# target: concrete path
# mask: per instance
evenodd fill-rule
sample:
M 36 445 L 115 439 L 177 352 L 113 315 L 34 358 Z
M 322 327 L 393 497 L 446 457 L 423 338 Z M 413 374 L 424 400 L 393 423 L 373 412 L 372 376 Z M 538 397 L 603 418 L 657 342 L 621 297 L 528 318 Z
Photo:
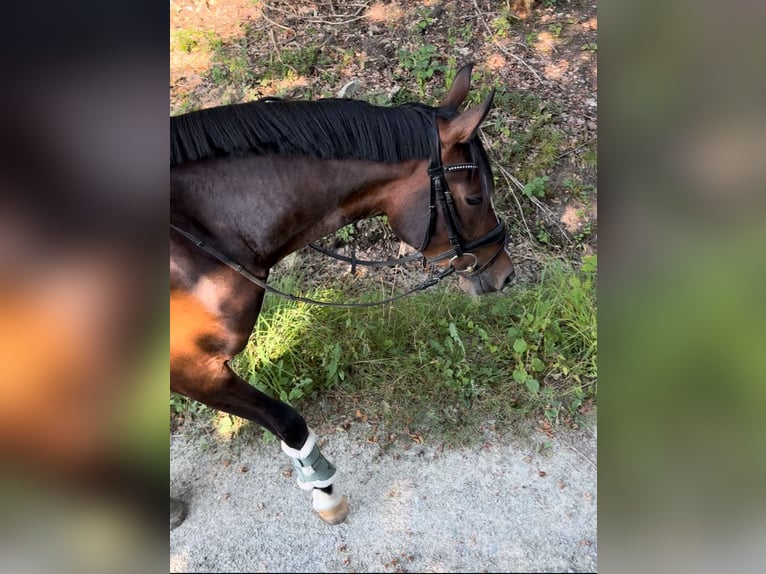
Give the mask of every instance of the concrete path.
M 346 522 L 336 527 L 325 524 L 311 511 L 311 495 L 295 486 L 289 462 L 276 443 L 218 441 L 213 434 L 207 437 L 178 435 L 171 436 L 171 495 L 180 496 L 190 505 L 187 520 L 170 534 L 170 572 L 594 572 L 597 566 L 596 419 L 594 414 L 578 431 L 557 430 L 553 438 L 533 429 L 526 438 L 496 435 L 490 428 L 479 446 L 454 450 L 443 445 L 396 441 L 387 445 L 368 441 L 369 428 L 361 423 L 319 439 L 324 454 L 339 468 L 338 485 L 348 497 L 351 510 Z

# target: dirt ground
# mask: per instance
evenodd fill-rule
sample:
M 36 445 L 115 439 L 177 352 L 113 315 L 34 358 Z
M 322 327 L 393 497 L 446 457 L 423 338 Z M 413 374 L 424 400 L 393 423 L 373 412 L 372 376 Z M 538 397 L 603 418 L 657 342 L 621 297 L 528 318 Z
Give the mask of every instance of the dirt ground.
M 397 50 L 412 48 L 415 42 L 432 44 L 446 57 L 452 47 L 463 61 L 474 61 L 479 69 L 485 69 L 505 84 L 519 90 L 530 90 L 566 110 L 563 120 L 568 123 L 573 137 L 597 134 L 596 95 L 597 67 L 595 50 L 589 49 L 596 41 L 598 24 L 595 1 L 567 0 L 534 2 L 531 12 L 517 7 L 525 2 L 438 0 L 345 3 L 273 0 L 269 3 L 249 0 L 171 0 L 171 36 L 177 40 L 179 33 L 191 30 L 211 32 L 223 40 L 242 39 L 253 29 L 266 30 L 270 41 L 264 45 L 247 45 L 246 53 L 256 78 L 264 62 L 279 58 L 279 51 L 317 43 L 331 55 L 341 55 L 346 48 L 354 51 L 354 59 L 333 58 L 321 64 L 323 68 L 341 66 L 336 84 L 325 87 L 339 90 L 347 79 L 360 78 L 368 91 L 376 86 L 388 90 L 397 85 Z M 239 99 L 246 102 L 251 95 L 273 95 L 273 83 L 252 82 L 249 91 L 241 86 L 222 86 L 211 79 L 209 72 L 214 63 L 212 51 L 199 43 L 187 50 L 171 45 L 170 82 L 172 112 L 181 111 L 183 96 L 192 93 L 201 98 L 195 108 L 230 103 L 232 90 L 242 89 Z M 317 82 L 316 69 L 306 75 L 293 77 L 291 89 Z M 468 26 L 474 32 L 452 41 L 449 47 L 450 32 Z M 414 24 L 423 33 L 412 38 L 404 31 Z
M 474 86 L 485 94 L 489 86 L 505 88 L 506 94 L 496 96 L 495 108 L 482 130 L 496 176 L 497 206 L 509 220 L 519 222 L 511 238 L 521 259 L 534 260 L 541 250 L 574 259 L 597 252 L 596 146 L 597 142 L 597 17 L 595 0 L 447 0 L 338 2 L 317 0 L 171 0 L 170 105 L 171 115 L 204 107 L 254 100 L 266 96 L 308 99 L 339 96 L 361 98 L 384 106 L 415 100 L 435 103 L 451 76 L 463 63 L 474 62 Z M 544 196 L 524 191 L 524 186 L 544 177 Z

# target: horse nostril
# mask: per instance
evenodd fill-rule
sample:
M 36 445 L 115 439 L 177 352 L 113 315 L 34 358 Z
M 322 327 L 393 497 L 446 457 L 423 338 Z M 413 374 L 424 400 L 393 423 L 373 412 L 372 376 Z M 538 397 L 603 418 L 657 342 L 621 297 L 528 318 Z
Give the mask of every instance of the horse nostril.
M 515 277 L 516 273 L 515 269 L 512 269 L 510 273 L 506 276 L 504 283 L 504 285 L 509 285 Z

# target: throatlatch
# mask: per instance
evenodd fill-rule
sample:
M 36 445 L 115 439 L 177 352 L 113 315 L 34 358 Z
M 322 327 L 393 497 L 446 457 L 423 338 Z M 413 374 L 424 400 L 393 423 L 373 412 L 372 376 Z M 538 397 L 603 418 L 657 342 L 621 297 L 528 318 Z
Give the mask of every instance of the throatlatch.
M 282 451 L 290 457 L 297 475 L 297 483 L 301 489 L 308 490 L 315 488 L 324 488 L 333 484 L 337 468 L 324 457 L 316 444 L 317 436 L 311 431 L 303 447 L 299 450 L 288 447 L 284 442 L 281 443 Z

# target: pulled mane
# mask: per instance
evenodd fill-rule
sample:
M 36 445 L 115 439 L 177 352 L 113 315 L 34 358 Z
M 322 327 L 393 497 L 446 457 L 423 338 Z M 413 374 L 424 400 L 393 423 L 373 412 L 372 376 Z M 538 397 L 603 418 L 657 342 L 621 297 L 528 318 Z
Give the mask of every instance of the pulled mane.
M 249 103 L 229 105 L 200 110 L 170 118 L 170 166 L 216 157 L 249 154 L 260 155 L 300 155 L 323 159 L 355 159 L 389 163 L 430 158 L 434 125 L 434 111 L 440 118 L 453 118 L 457 111 L 449 108 L 434 108 L 420 104 L 407 104 L 396 107 L 379 107 L 362 101 L 346 99 L 329 99 L 314 101 L 287 101 L 268 98 Z

